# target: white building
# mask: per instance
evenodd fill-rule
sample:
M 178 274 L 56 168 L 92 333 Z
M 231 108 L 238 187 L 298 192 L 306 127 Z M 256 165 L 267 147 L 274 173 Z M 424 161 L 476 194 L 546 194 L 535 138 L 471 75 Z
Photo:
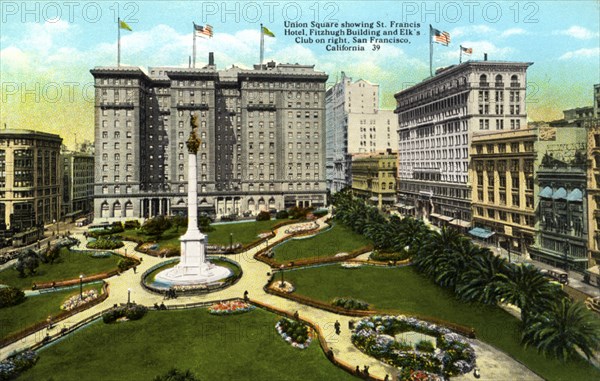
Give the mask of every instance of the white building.
M 352 184 L 351 173 L 352 155 L 367 153 L 382 152 L 397 147 L 397 122 L 392 110 L 379 110 L 379 86 L 362 79 L 354 82 L 342 72 L 342 79 L 326 92 L 326 126 L 327 146 L 326 151 L 327 173 L 326 172 L 328 188 L 334 193 Z
M 399 126 L 399 163 L 398 167 L 400 208 L 407 213 L 445 224 L 449 223 L 466 228 L 471 220 L 471 191 L 468 177 L 469 149 L 473 131 L 516 130 L 527 127 L 527 117 L 525 104 L 526 90 L 526 70 L 532 63 L 487 61 L 470 61 L 437 71 L 435 75 L 414 86 L 395 94 Z

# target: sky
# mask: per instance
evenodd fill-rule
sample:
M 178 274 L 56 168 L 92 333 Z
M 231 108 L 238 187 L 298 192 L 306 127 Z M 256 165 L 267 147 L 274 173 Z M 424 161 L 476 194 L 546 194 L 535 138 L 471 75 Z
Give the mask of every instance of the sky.
M 123 19 L 134 31 L 121 30 L 121 64 L 135 66 L 187 66 L 192 52 L 192 23 L 213 26 L 214 38 L 197 40 L 197 67 L 203 66 L 212 50 L 218 69 L 236 66 L 250 68 L 259 61 L 260 23 L 275 33 L 275 38 L 265 37 L 265 61 L 308 64 L 329 74 L 329 83 L 333 84 L 343 71 L 354 80 L 363 79 L 380 84 L 381 108 L 393 109 L 395 105 L 393 94 L 429 76 L 429 25 L 449 33 L 451 40 L 448 46 L 433 44 L 433 69 L 459 63 L 459 45 L 473 49 L 473 54 L 462 59 L 481 60 L 486 52 L 489 60 L 529 62 L 527 108 L 530 121 L 560 119 L 564 109 L 593 105 L 593 84 L 600 83 L 600 1 L 579 1 L 296 1 L 204 1 L 200 2 L 156 1 L 70 1 L 40 2 L 0 1 L 0 127 L 31 129 L 60 134 L 70 148 L 86 139 L 93 140 L 94 119 L 93 100 L 93 79 L 89 70 L 96 66 L 115 66 L 117 59 L 117 17 Z M 372 43 L 362 44 L 364 51 L 328 51 L 325 44 L 296 41 L 297 36 L 286 35 L 286 30 L 300 30 L 304 28 L 286 28 L 286 23 L 343 22 L 378 22 L 388 27 L 391 22 L 420 24 L 410 30 L 421 35 L 406 36 L 405 42 L 380 44 L 377 50 Z

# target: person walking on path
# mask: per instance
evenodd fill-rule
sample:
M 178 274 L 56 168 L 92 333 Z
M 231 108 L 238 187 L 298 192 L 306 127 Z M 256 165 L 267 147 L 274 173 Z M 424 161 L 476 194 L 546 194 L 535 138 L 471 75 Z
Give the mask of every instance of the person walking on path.
M 340 333 L 340 326 L 341 326 L 338 320 L 336 320 L 336 322 L 334 324 L 335 331 L 338 336 Z

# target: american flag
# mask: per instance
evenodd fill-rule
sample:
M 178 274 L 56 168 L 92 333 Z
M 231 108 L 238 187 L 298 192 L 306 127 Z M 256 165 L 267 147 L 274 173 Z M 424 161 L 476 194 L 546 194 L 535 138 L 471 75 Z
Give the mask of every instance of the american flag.
M 473 49 L 472 48 L 468 48 L 461 46 L 461 49 L 464 54 L 466 54 L 471 55 L 473 51 Z
M 213 37 L 213 30 L 212 26 L 207 24 L 206 26 L 196 25 L 194 22 L 194 30 L 197 36 L 202 37 L 209 37 L 209 38 Z
M 431 28 L 431 33 L 433 37 L 434 42 L 442 44 L 446 46 L 450 43 L 450 34 L 447 32 L 438 30 L 434 28 Z

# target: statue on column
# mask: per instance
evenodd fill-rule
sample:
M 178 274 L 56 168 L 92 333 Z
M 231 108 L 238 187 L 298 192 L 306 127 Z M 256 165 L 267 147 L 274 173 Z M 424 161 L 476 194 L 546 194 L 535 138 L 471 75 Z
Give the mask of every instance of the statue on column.
M 196 155 L 200 146 L 201 141 L 197 134 L 198 126 L 198 116 L 192 112 L 191 114 L 190 123 L 192 130 L 190 135 L 186 144 L 188 149 L 188 153 Z

